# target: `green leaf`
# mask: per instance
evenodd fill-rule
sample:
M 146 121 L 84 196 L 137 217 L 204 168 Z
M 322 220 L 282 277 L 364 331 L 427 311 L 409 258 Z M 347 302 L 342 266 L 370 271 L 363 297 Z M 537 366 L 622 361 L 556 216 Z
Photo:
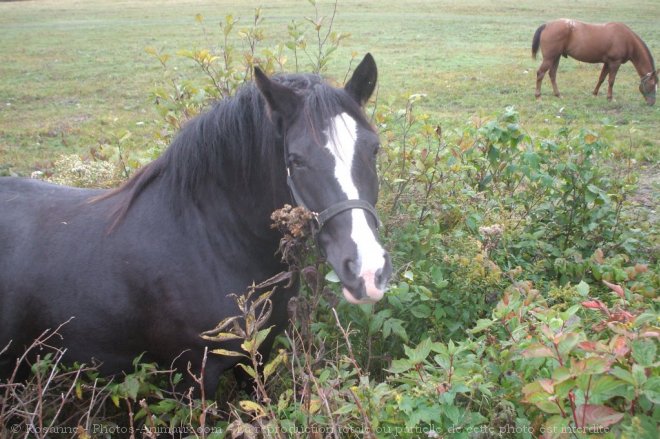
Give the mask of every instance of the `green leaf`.
M 642 392 L 652 403 L 657 405 L 660 404 L 660 377 L 656 376 L 650 378 L 646 381 L 642 387 Z
M 601 374 L 609 371 L 612 363 L 610 359 L 602 357 L 594 356 L 593 357 L 589 357 L 582 360 L 578 360 L 572 359 L 571 364 L 571 373 L 577 376 L 581 374 L 590 375 Z
M 610 374 L 620 379 L 629 384 L 634 385 L 635 385 L 635 383 L 632 375 L 629 371 L 617 366 L 615 366 L 610 370 Z
M 629 386 L 620 379 L 607 375 L 601 375 L 592 378 L 589 388 L 590 398 L 590 402 L 605 401 L 615 396 L 625 396 L 625 388 Z
M 551 380 L 545 380 L 546 382 L 539 380 L 525 385 L 522 390 L 524 396 L 522 402 L 534 405 L 544 412 L 551 414 L 557 414 L 561 412 L 560 408 L 555 401 L 551 400 L 552 394 L 547 391 L 548 385 L 552 385 Z M 558 398 L 557 401 L 561 401 Z
M 333 412 L 333 415 L 342 415 L 351 413 L 357 410 L 357 406 L 354 404 L 347 403 L 349 404 L 343 404 L 340 408 Z
M 391 334 L 395 334 L 404 341 L 408 342 L 408 337 L 405 329 L 403 326 L 403 321 L 399 319 L 395 319 L 391 318 L 384 321 L 383 328 L 383 339 L 387 338 Z
M 391 366 L 387 370 L 393 373 L 401 373 L 405 372 L 409 370 L 415 366 L 415 362 L 408 359 L 396 359 L 392 361 Z
M 339 283 L 340 281 L 339 277 L 338 276 L 335 272 L 334 270 L 330 270 L 325 276 L 325 280 L 331 283 Z
M 541 431 L 545 439 L 549 439 L 562 438 L 567 436 L 567 431 L 571 431 L 570 426 L 570 418 L 565 418 L 561 416 L 553 416 L 541 427 Z
M 244 354 L 239 352 L 227 350 L 225 349 L 214 349 L 210 352 L 218 355 L 236 357 L 248 357 Z
M 568 332 L 570 333 L 565 333 L 558 345 L 558 350 L 560 355 L 564 356 L 570 353 L 573 349 L 579 342 L 581 338 L 580 334 L 572 332 Z
M 442 269 L 436 266 L 431 269 L 431 279 L 434 285 L 440 289 L 444 288 L 449 284 L 448 280 L 445 280 L 444 277 Z
M 445 404 L 442 409 L 445 416 L 451 421 L 453 425 L 459 425 L 461 420 L 461 411 L 458 406 L 453 405 L 449 406 Z
M 647 377 L 645 372 L 645 368 L 637 364 L 633 364 L 632 369 L 632 376 L 634 381 L 635 387 L 642 387 L 647 381 Z
M 432 347 L 432 343 L 430 339 L 431 338 L 427 338 L 421 342 L 413 349 L 409 348 L 408 346 L 404 346 L 404 350 L 406 354 L 410 360 L 417 364 L 424 362 L 429 355 L 431 351 Z
M 253 401 L 247 400 L 243 400 L 239 402 L 239 407 L 240 405 L 241 409 L 247 412 L 253 412 L 257 415 L 263 415 L 265 412 L 264 408 L 259 404 Z
M 268 380 L 268 379 L 287 358 L 286 350 L 280 350 L 277 356 L 270 361 L 266 364 L 263 371 L 264 381 Z
M 237 366 L 243 369 L 251 378 L 256 379 L 257 374 L 256 373 L 253 367 L 250 366 L 242 363 L 238 363 Z
M 207 340 L 216 341 L 221 341 L 219 342 L 225 341 L 239 339 L 243 338 L 242 337 L 238 335 L 231 333 L 223 332 L 221 332 L 215 335 L 208 335 L 202 334 L 202 338 Z
M 581 308 L 581 304 L 577 304 L 572 306 L 568 309 L 567 310 L 560 313 L 561 318 L 566 322 L 569 322 L 570 318 L 574 316 Z
M 431 315 L 432 311 L 431 309 L 428 305 L 421 303 L 423 304 L 418 304 L 410 308 L 410 312 L 414 317 L 423 319 L 427 318 Z
M 648 338 L 642 338 L 632 341 L 632 357 L 638 365 L 646 367 L 651 367 L 657 360 L 657 346 L 655 341 Z
M 255 345 L 256 343 L 255 349 L 258 349 L 265 340 L 269 334 L 272 328 L 272 326 L 267 328 L 266 328 L 259 331 L 258 332 L 255 339 Z
M 552 378 L 555 384 L 556 385 L 568 380 L 569 380 L 574 377 L 574 376 L 567 367 L 557 367 L 552 373 Z
M 122 384 L 122 389 L 126 397 L 127 397 L 135 401 L 137 400 L 137 396 L 140 388 L 140 383 L 137 377 L 132 375 L 128 375 Z
M 384 309 L 376 313 L 370 321 L 369 324 L 369 335 L 375 334 L 382 329 L 384 321 L 392 315 L 392 310 L 388 308 L 389 309 Z
M 480 332 L 492 326 L 495 322 L 494 320 L 486 319 L 479 319 L 476 324 L 475 327 L 467 331 L 468 333 L 475 334 Z

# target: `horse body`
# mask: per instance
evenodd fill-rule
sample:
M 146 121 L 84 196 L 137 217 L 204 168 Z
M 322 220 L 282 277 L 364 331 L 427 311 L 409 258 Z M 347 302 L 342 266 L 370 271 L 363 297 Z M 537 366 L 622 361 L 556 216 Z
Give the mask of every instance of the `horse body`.
M 292 201 L 286 177 L 299 188 L 302 203 L 319 212 L 337 205 L 318 234 L 318 241 L 341 280 L 348 300 L 358 303 L 374 301 L 381 298 L 391 272 L 389 258 L 376 239 L 376 223 L 367 212 L 376 201 L 378 183 L 373 152 L 379 140 L 363 114 L 362 106 L 374 89 L 376 73 L 374 59 L 367 55 L 344 89 L 332 88 L 315 75 L 286 75 L 271 79 L 256 71 L 256 81 L 210 111 L 188 122 L 163 154 L 116 190 L 104 191 L 63 187 L 28 179 L 2 178 L 0 187 L 0 350 L 11 340 L 9 349 L 0 360 L 2 376 L 14 369 L 12 361 L 46 328 L 52 329 L 74 317 L 61 331 L 68 361 L 100 360 L 102 371 L 109 374 L 130 370 L 133 358 L 145 352 L 144 358 L 168 367 L 177 355 L 184 371 L 187 361 L 198 371 L 205 347 L 238 350 L 239 342 L 213 343 L 199 336 L 225 318 L 240 314 L 231 293 L 239 294 L 286 269 L 276 253 L 281 235 L 270 228 L 270 212 Z M 287 304 L 298 288 L 295 282 L 291 285 L 279 284 L 271 297 L 272 311 L 268 326 L 275 327 L 260 348 L 266 359 L 276 334 L 288 324 Z M 214 392 L 220 372 L 234 366 L 237 358 L 212 355 L 206 363 L 205 387 L 208 396 Z M 356 240 L 353 231 L 372 236 Z M 338 155 L 325 148 L 330 144 Z
M 574 58 L 579 61 L 590 63 L 603 63 L 603 67 L 595 88 L 592 94 L 597 95 L 601 85 L 608 76 L 608 100 L 612 99 L 613 86 L 619 67 L 630 60 L 641 78 L 640 90 L 650 106 L 654 104 L 658 79 L 651 53 L 645 43 L 627 25 L 617 22 L 601 24 L 592 24 L 570 19 L 561 19 L 541 25 L 535 33 L 532 45 L 532 56 L 535 57 L 540 47 L 543 59 L 537 73 L 536 90 L 535 94 L 538 99 L 541 94 L 541 85 L 545 72 L 549 73 L 555 96 L 560 96 L 556 81 L 556 74 L 561 56 Z
M 229 203 L 220 195 L 216 209 L 206 205 L 203 211 L 191 205 L 179 220 L 169 221 L 171 209 L 152 195 L 159 193 L 156 182 L 134 204 L 129 215 L 108 234 L 111 221 L 98 221 L 109 217 L 117 200 L 112 198 L 89 204 L 90 196 L 98 196 L 98 192 L 66 188 L 28 180 L 17 179 L 1 184 L 0 197 L 4 212 L 0 226 L 0 237 L 6 251 L 1 257 L 2 291 L 0 298 L 0 334 L 13 338 L 11 354 L 16 355 L 46 328 L 55 328 L 70 317 L 75 318 L 60 331 L 71 359 L 86 361 L 94 358 L 102 362 L 101 370 L 107 374 L 130 370 L 132 358 L 145 351 L 144 359 L 168 366 L 183 351 L 180 366 L 185 366 L 186 361 L 198 366 L 205 344 L 198 334 L 214 327 L 222 317 L 239 314 L 234 302 L 227 294 L 231 292 L 241 293 L 253 282 L 266 279 L 284 269 L 274 256 L 279 237 L 255 234 L 245 222 L 234 221 Z M 281 330 L 288 320 L 284 306 L 295 290 L 281 287 L 275 293 L 273 319 L 268 323 Z M 209 391 L 215 386 L 214 377 L 234 363 L 231 359 L 217 357 L 208 362 Z M 265 356 L 271 346 L 265 345 Z

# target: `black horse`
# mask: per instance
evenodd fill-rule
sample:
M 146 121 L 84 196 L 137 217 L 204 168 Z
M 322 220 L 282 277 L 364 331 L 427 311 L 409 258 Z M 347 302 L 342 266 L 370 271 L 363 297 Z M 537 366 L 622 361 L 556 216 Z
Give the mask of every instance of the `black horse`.
M 133 357 L 145 352 L 144 358 L 168 366 L 177 355 L 198 370 L 205 348 L 232 347 L 203 340 L 199 334 L 239 311 L 230 293 L 244 293 L 249 285 L 263 281 L 285 269 L 276 253 L 281 236 L 269 226 L 271 212 L 294 200 L 320 215 L 317 241 L 341 281 L 346 299 L 356 304 L 380 300 L 392 271 L 389 257 L 377 240 L 377 219 L 373 206 L 377 200 L 376 154 L 379 147 L 379 137 L 364 115 L 363 106 L 375 89 L 377 70 L 372 56 L 367 54 L 343 89 L 331 87 L 315 74 L 291 74 L 268 77 L 255 68 L 255 81 L 186 124 L 162 156 L 140 170 L 122 186 L 109 192 L 58 186 L 28 179 L 8 178 L 0 179 L 0 350 L 12 341 L 4 357 L 4 377 L 18 354 L 46 328 L 53 328 L 74 317 L 61 331 L 69 360 L 86 362 L 93 358 L 102 361 L 101 372 L 111 374 L 130 369 Z M 287 303 L 296 292 L 296 287 L 281 288 L 272 297 L 271 335 L 261 348 L 266 359 L 276 333 L 288 324 Z M 207 360 L 205 380 L 207 395 L 213 394 L 221 372 L 236 365 L 235 357 L 212 356 Z

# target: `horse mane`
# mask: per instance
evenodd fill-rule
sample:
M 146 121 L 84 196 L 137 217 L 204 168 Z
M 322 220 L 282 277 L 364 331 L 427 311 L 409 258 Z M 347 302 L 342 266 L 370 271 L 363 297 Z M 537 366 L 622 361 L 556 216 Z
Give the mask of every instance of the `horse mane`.
M 644 50 L 650 61 L 651 65 L 651 72 L 656 72 L 656 68 L 655 66 L 654 59 L 648 46 L 643 39 L 636 34 L 635 34 L 640 42 Z
M 140 169 L 122 185 L 95 199 L 91 202 L 110 198 L 119 200 L 112 214 L 114 218 L 113 228 L 121 222 L 139 196 L 157 180 L 164 184 L 172 206 L 176 210 L 182 208 L 185 199 L 199 205 L 209 190 L 247 191 L 246 196 L 258 195 L 265 185 L 272 184 L 280 167 L 284 169 L 283 140 L 270 120 L 265 100 L 253 82 L 240 87 L 236 95 L 217 102 L 207 111 L 186 122 L 169 146 L 160 157 Z M 304 116 L 310 127 L 320 127 L 324 121 L 337 114 L 339 107 L 370 127 L 358 103 L 342 90 L 326 84 L 320 76 L 315 74 L 275 74 L 271 79 L 292 88 L 304 98 Z M 314 140 L 320 144 L 321 134 L 313 131 Z

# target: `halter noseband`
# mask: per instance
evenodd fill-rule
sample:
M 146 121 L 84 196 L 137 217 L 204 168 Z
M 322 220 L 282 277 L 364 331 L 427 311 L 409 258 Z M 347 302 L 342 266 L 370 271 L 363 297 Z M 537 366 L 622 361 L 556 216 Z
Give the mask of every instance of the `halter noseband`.
M 293 181 L 289 167 L 287 165 L 287 183 L 293 199 L 298 206 L 306 208 L 312 214 L 313 220 L 313 225 L 312 230 L 313 234 L 319 233 L 327 222 L 336 215 L 345 211 L 355 209 L 361 209 L 371 214 L 375 220 L 377 229 L 380 225 L 380 220 L 374 207 L 369 202 L 359 199 L 349 199 L 337 202 L 320 212 L 316 212 L 309 209 L 300 196 Z

